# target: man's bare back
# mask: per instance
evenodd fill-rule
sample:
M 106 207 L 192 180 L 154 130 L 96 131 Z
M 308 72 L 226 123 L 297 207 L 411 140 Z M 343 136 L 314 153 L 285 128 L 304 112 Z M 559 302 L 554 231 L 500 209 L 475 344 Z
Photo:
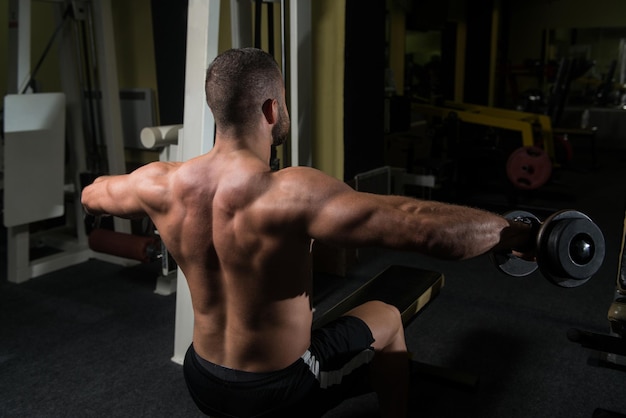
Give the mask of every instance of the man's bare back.
M 193 339 L 196 352 L 211 362 L 234 369 L 259 372 L 281 369 L 291 364 L 304 353 L 309 344 L 312 315 L 310 300 L 312 282 L 310 253 L 311 239 L 307 237 L 304 222 L 294 222 L 293 204 L 284 193 L 284 187 L 298 187 L 281 180 L 285 174 L 271 172 L 268 166 L 246 152 L 225 151 L 218 145 L 209 153 L 184 163 L 154 163 L 136 170 L 123 188 L 136 181 L 136 196 L 145 212 L 153 221 L 166 246 L 184 273 L 190 288 L 195 321 Z M 90 193 L 102 195 L 96 186 L 84 190 L 83 201 L 97 201 Z M 120 197 L 132 192 L 119 190 Z M 109 177 L 109 188 L 117 186 Z
M 271 173 L 267 167 L 244 153 L 223 153 L 218 149 L 208 155 L 178 166 L 170 185 L 174 195 L 168 212 L 153 218 L 168 248 L 184 272 L 191 290 L 195 321 L 193 341 L 196 352 L 205 359 L 229 368 L 258 372 L 277 370 L 288 366 L 303 354 L 309 344 L 312 317 L 309 298 L 311 293 L 310 242 L 302 232 L 284 233 L 292 227 L 280 201 L 272 198 L 276 175 Z

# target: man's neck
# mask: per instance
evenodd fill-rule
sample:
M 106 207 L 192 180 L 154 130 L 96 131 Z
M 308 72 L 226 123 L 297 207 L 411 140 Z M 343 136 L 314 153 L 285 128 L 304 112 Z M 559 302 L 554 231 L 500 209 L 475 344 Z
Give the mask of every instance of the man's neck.
M 217 133 L 216 136 L 214 148 L 216 151 L 223 152 L 232 152 L 245 151 L 250 153 L 260 160 L 269 164 L 269 161 L 271 157 L 271 138 L 264 138 L 263 135 L 240 135 L 236 137 Z

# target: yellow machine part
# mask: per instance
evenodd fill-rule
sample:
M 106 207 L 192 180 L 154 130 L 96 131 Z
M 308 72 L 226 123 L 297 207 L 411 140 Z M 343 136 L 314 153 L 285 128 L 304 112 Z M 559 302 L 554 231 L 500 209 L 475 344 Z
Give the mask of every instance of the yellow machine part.
M 445 102 L 440 106 L 428 104 L 413 103 L 413 110 L 432 117 L 446 118 L 450 113 L 454 112 L 460 120 L 469 123 L 505 129 L 520 132 L 522 139 L 522 146 L 527 147 L 540 145 L 554 163 L 555 157 L 551 119 L 545 115 L 485 106 L 454 102 Z M 540 128 L 540 137 L 538 138 L 535 131 L 535 126 Z

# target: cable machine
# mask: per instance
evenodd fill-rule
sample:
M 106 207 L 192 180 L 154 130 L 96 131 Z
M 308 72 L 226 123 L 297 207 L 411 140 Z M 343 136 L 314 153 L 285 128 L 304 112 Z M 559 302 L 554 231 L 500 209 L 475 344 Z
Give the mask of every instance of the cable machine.
M 125 260 L 95 254 L 88 247 L 80 201 L 81 173 L 102 172 L 121 174 L 126 173 L 110 0 L 58 1 L 55 7 L 56 28 L 36 65 L 31 68 L 31 8 L 33 0 L 9 0 L 9 44 L 8 93 L 4 100 L 4 176 L 3 187 L 4 209 L 3 223 L 7 228 L 7 277 L 10 282 L 18 283 L 86 260 L 95 256 L 124 264 Z M 62 93 L 40 93 L 36 91 L 37 71 L 56 42 L 58 48 Z M 130 232 L 130 221 L 115 218 L 114 225 L 117 231 Z M 100 148 L 106 148 L 106 161 L 99 154 Z

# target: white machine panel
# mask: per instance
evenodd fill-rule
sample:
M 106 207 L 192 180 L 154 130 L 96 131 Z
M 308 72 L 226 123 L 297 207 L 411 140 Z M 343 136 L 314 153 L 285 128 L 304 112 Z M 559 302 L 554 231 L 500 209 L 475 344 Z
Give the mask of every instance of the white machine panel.
M 5 120 L 4 178 L 4 226 L 11 227 L 62 216 L 64 212 L 65 135 L 66 108 L 64 93 L 39 93 L 37 94 L 7 95 L 4 100 Z

